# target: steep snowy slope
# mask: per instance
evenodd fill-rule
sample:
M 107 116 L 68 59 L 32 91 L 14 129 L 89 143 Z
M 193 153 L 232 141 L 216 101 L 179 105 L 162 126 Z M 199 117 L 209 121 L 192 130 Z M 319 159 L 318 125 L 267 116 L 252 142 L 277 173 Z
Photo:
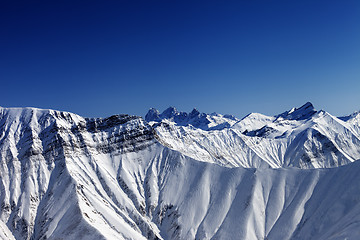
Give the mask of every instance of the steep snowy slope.
M 349 116 L 343 117 L 338 118 L 342 120 L 347 124 L 349 125 L 346 125 L 356 133 L 359 138 L 360 136 L 360 112 L 355 112 Z
M 360 180 L 359 169 L 359 161 L 339 168 L 306 170 L 293 168 L 283 169 L 259 169 L 225 168 L 212 164 L 191 161 L 184 159 L 178 163 L 166 177 L 165 187 L 161 193 L 163 204 L 170 206 L 166 213 L 167 218 L 162 220 L 160 227 L 161 232 L 166 232 L 167 239 L 310 239 L 357 239 L 360 233 L 360 186 L 356 183 Z
M 358 121 L 351 122 L 350 119 L 346 122 L 324 111 L 316 111 L 310 102 L 299 108 L 295 108 L 273 117 L 269 117 L 261 114 L 251 114 L 236 123 L 232 123 L 221 129 L 210 129 L 198 128 L 189 123 L 179 124 L 171 118 L 161 118 L 151 123 L 154 127 L 159 138 L 163 144 L 188 156 L 206 162 L 211 162 L 230 167 L 258 167 L 269 166 L 274 168 L 292 166 L 302 168 L 326 168 L 340 166 L 360 159 L 360 138 L 358 132 Z
M 142 118 L 125 115 L 118 115 L 103 119 L 88 119 L 71 113 L 31 108 L 0 108 L 0 239 L 309 239 L 357 239 L 360 233 L 360 189 L 359 180 L 360 162 L 350 162 L 345 166 L 326 169 L 270 168 L 284 166 L 286 157 L 276 156 L 276 151 L 270 149 L 268 155 L 261 155 L 268 150 L 254 147 L 255 141 L 281 142 L 284 153 L 277 149 L 279 155 L 285 155 L 290 145 L 296 142 L 303 152 L 309 152 L 307 143 L 318 138 L 312 135 L 300 134 L 318 131 L 342 148 L 348 147 L 356 153 L 354 135 L 354 130 L 347 128 L 350 124 L 323 112 L 315 112 L 310 118 L 298 120 L 284 118 L 280 121 L 297 121 L 294 127 L 282 137 L 247 136 L 234 127 L 239 120 L 221 120 L 224 116 L 217 114 L 213 125 L 202 130 L 186 124 L 179 125 L 172 120 L 162 119 L 154 131 Z M 202 153 L 206 156 L 220 155 L 217 159 L 204 157 L 199 153 L 187 154 L 195 143 L 194 151 L 210 146 Z M 262 118 L 263 126 L 258 125 L 257 130 L 273 122 L 280 117 Z M 320 156 L 332 156 L 334 149 L 322 147 Z M 225 122 L 230 124 L 221 130 L 209 129 Z M 174 150 L 182 142 L 188 149 Z M 256 130 L 244 124 L 250 132 Z M 261 147 L 277 146 L 266 143 Z M 328 130 L 325 126 L 337 126 Z M 231 167 L 236 165 L 249 167 Z M 169 143 L 178 144 L 172 147 Z M 287 138 L 293 139 L 288 143 Z
M 156 226 L 153 234 L 151 222 L 144 218 L 129 199 L 122 198 L 123 204 L 106 202 L 115 196 L 111 195 L 104 199 L 100 196 L 105 195 L 109 187 L 103 183 L 100 173 L 108 159 L 116 160 L 127 152 L 134 152 L 147 147 L 155 143 L 151 130 L 147 124 L 140 118 L 126 115 L 114 116 L 104 119 L 85 119 L 74 114 L 49 110 L 41 110 L 32 108 L 20 109 L 8 109 L 0 108 L 0 145 L 1 221 L 5 223 L 16 239 L 43 239 L 59 237 L 65 239 L 81 238 L 86 239 L 95 239 L 130 238 L 137 239 L 156 235 Z M 126 195 L 121 189 L 120 178 L 115 174 L 112 180 L 117 182 L 116 193 Z M 87 190 L 95 194 L 93 205 L 90 205 L 91 197 L 85 198 L 83 192 Z M 96 161 L 100 161 L 100 168 Z

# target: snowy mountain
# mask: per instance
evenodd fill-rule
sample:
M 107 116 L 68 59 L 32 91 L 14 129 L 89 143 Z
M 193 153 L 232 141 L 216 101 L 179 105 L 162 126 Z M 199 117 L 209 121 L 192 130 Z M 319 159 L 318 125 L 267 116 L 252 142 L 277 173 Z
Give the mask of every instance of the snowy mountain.
M 249 168 L 270 167 L 274 168 L 287 167 L 310 168 L 327 168 L 341 166 L 360 159 L 360 134 L 359 127 L 360 119 L 355 116 L 348 117 L 346 122 L 324 111 L 316 111 L 311 103 L 307 103 L 299 108 L 294 108 L 281 114 L 272 117 L 256 113 L 252 113 L 240 120 L 230 120 L 223 117 L 223 122 L 226 122 L 226 127 L 214 129 L 197 127 L 192 125 L 192 121 L 179 123 L 171 118 L 163 118 L 158 122 L 150 122 L 155 129 L 157 135 L 163 144 L 192 158 L 206 162 L 210 162 L 229 167 L 244 167 Z
M 158 123 L 164 121 L 170 121 L 175 123 L 180 126 L 192 126 L 204 130 L 218 130 L 230 127 L 232 125 L 238 121 L 238 119 L 232 115 L 223 115 L 215 113 L 210 114 L 200 113 L 195 107 L 190 113 L 182 112 L 178 112 L 176 108 L 172 107 L 167 108 L 164 112 L 160 114 L 158 110 L 151 108 L 145 116 L 145 120 L 151 124 Z
M 117 115 L 106 118 L 84 118 L 72 113 L 32 108 L 0 108 L 0 239 L 7 239 L 340 239 L 357 239 L 360 234 L 360 162 L 359 115 L 337 118 L 323 111 L 316 111 L 310 103 L 270 118 L 261 114 L 251 114 L 240 120 L 230 115 L 204 114 L 194 110 L 190 113 L 179 112 L 173 107 L 161 113 L 152 108 L 146 117 L 150 125 L 140 117 L 125 115 Z

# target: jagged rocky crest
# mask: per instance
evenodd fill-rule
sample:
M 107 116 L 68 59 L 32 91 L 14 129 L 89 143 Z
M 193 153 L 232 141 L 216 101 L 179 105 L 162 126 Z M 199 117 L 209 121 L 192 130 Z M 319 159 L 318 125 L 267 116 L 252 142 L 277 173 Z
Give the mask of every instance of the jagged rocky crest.
M 304 120 L 308 119 L 314 115 L 317 112 L 312 104 L 313 103 L 308 102 L 302 106 L 298 108 L 294 108 L 274 117 L 279 118 L 290 120 Z
M 356 239 L 360 230 L 359 185 L 360 133 L 359 114 L 338 118 L 324 111 L 316 111 L 310 102 L 301 107 L 292 109 L 276 116 L 269 116 L 253 113 L 241 119 L 228 115 L 201 113 L 195 109 L 189 113 L 180 112 L 171 106 L 162 113 L 154 109 L 150 109 L 144 120 L 140 117 L 125 115 L 117 115 L 106 118 L 84 118 L 72 113 L 32 108 L 0 108 L 0 239 L 203 239 Z
M 198 127 L 193 122 L 192 118 L 186 118 L 186 121 L 180 121 L 173 117 L 181 115 L 172 107 L 164 111 L 153 126 L 160 140 L 171 148 L 195 159 L 215 163 L 229 167 L 276 167 L 324 168 L 341 166 L 360 159 L 360 140 L 359 121 L 352 120 L 348 117 L 346 122 L 324 111 L 317 111 L 309 102 L 298 108 L 295 108 L 273 117 L 255 113 L 250 114 L 242 119 L 227 118 L 217 113 L 213 119 L 210 115 L 202 114 L 214 126 Z M 351 119 L 356 119 L 355 115 Z
M 180 112 L 174 107 L 169 107 L 161 113 L 155 108 L 151 108 L 145 116 L 145 120 L 150 123 L 159 123 L 163 121 L 170 121 L 175 123 L 180 126 L 192 126 L 196 128 L 199 128 L 203 130 L 218 130 L 230 127 L 230 123 L 229 122 L 233 123 L 239 120 L 232 115 L 227 114 L 223 115 L 215 113 L 210 114 L 200 113 L 195 107 L 190 113 L 184 112 Z

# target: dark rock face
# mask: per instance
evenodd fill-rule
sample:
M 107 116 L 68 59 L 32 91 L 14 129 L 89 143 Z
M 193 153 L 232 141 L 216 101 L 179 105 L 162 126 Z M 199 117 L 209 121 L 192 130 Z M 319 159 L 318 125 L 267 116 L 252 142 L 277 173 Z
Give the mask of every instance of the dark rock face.
M 85 122 L 80 122 L 75 124 L 69 129 L 59 129 L 59 134 L 63 133 L 65 135 L 71 132 L 74 137 L 71 141 L 63 142 L 63 146 L 72 152 L 75 149 L 87 152 L 90 151 L 96 151 L 100 153 L 109 153 L 118 154 L 128 152 L 141 150 L 154 142 L 154 137 L 151 126 L 144 122 L 142 118 L 136 116 L 122 115 L 115 115 L 110 117 L 102 119 L 100 118 L 92 118 L 85 119 Z M 93 134 L 93 139 L 89 139 L 84 136 L 89 133 Z M 100 140 L 92 142 L 94 138 Z
M 190 113 L 182 112 L 177 111 L 177 109 L 173 107 L 169 107 L 160 114 L 158 110 L 154 109 L 153 108 L 149 110 L 145 117 L 145 120 L 149 122 L 151 121 L 160 122 L 164 119 L 167 119 L 173 121 L 177 124 L 181 126 L 185 126 L 190 124 L 195 127 L 204 129 L 202 128 L 211 122 L 207 119 L 208 115 L 204 113 L 200 113 L 197 109 L 194 108 Z
M 175 116 L 180 114 L 175 107 L 170 107 L 165 110 L 163 112 L 160 116 L 160 118 L 164 119 L 165 118 L 169 119 Z
M 4 112 L 0 113 L 0 148 L 8 148 L 8 142 L 13 142 L 17 150 L 16 157 L 13 151 L 3 149 L 0 157 L 5 158 L 11 157 L 18 159 L 30 158 L 32 156 L 41 155 L 48 161 L 52 162 L 58 158 L 62 158 L 67 154 L 82 151 L 97 151 L 101 153 L 117 152 L 117 153 L 140 150 L 152 143 L 155 140 L 152 128 L 141 117 L 125 115 L 116 115 L 106 118 L 80 118 L 76 115 L 64 112 L 54 111 L 47 111 L 42 110 L 41 115 L 32 110 L 24 110 L 19 115 L 18 119 L 13 119 L 12 113 Z M 10 133 L 15 130 L 17 133 Z
M 161 121 L 160 114 L 160 113 L 157 109 L 153 108 L 149 109 L 149 110 L 147 114 L 146 113 L 145 119 L 147 122 L 154 121 Z
M 275 131 L 276 131 L 276 130 L 270 127 L 266 126 L 265 126 L 260 129 L 248 132 L 246 131 L 242 133 L 248 136 L 265 137 L 266 137 L 271 133 Z
M 280 118 L 280 117 L 285 119 L 292 120 L 303 120 L 308 119 L 314 115 L 317 112 L 312 104 L 313 103 L 308 102 L 302 106 L 301 107 L 292 109 L 276 116 L 274 117 Z

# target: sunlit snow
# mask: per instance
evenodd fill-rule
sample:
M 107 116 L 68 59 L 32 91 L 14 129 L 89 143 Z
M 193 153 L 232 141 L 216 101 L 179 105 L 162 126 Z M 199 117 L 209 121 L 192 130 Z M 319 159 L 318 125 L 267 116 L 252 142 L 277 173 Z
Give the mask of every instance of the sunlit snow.
M 171 108 L 161 114 L 153 108 L 146 117 L 150 125 L 140 117 L 125 115 L 118 115 L 103 119 L 84 118 L 72 113 L 32 108 L 0 108 L 0 164 L 1 202 L 0 239 L 220 239 L 357 239 L 360 234 L 360 161 L 360 125 L 359 114 L 338 118 L 324 111 L 316 111 L 309 102 L 301 107 L 290 110 L 276 116 L 269 116 L 253 113 L 240 120 L 231 115 L 205 114 L 195 110 L 185 114 Z

